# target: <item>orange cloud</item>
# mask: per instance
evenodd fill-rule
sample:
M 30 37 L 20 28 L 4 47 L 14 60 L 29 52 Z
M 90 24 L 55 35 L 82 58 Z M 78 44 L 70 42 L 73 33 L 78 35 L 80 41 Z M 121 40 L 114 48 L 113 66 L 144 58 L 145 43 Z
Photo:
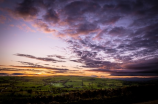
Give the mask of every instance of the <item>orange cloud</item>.
M 56 30 L 52 29 L 50 29 L 48 25 L 44 22 L 40 20 L 38 20 L 34 23 L 36 24 L 33 24 L 33 26 L 39 28 L 40 31 L 42 29 L 43 32 L 48 33 L 56 32 Z
M 32 29 L 28 26 L 25 24 L 21 24 L 23 25 L 17 25 L 18 28 L 22 30 L 24 30 L 28 32 L 36 32 L 36 31 Z

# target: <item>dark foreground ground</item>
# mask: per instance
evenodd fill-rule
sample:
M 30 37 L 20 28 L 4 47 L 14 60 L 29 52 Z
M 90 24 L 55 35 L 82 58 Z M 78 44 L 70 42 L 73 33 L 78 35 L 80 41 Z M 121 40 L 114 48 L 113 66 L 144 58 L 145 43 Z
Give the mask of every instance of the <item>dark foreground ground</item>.
M 143 86 L 136 86 L 123 88 L 117 89 L 100 90 L 96 90 L 78 91 L 66 94 L 54 96 L 42 97 L 27 98 L 21 99 L 15 98 L 17 99 L 12 99 L 5 101 L 4 101 L 1 103 L 8 104 L 45 104 L 80 104 L 84 103 L 82 104 L 131 104 L 141 102 L 145 102 L 153 100 L 158 99 L 158 86 L 152 85 L 147 85 Z
M 3 88 L 0 93 L 1 94 L 0 103 L 3 104 L 131 104 L 135 103 L 146 104 L 150 103 L 151 104 L 157 102 L 154 100 L 158 100 L 158 85 L 157 80 L 153 81 L 143 82 L 138 83 L 128 82 L 121 82 L 119 81 L 107 79 L 103 81 L 107 84 L 100 83 L 102 82 L 96 83 L 99 81 L 104 80 L 100 79 L 95 79 L 86 80 L 90 78 L 83 79 L 79 78 L 75 78 L 76 82 L 71 81 L 64 78 L 68 82 L 64 82 L 63 80 L 57 81 L 56 77 L 53 86 L 51 82 L 51 84 L 50 88 L 54 88 L 50 91 L 45 91 L 47 90 L 45 87 L 38 92 L 38 86 L 32 88 L 31 84 L 27 84 L 28 87 L 18 87 L 22 89 L 17 90 L 17 89 L 8 90 L 12 92 L 8 93 L 6 88 L 7 88 L 8 84 L 3 81 L 3 85 L 1 82 L 1 87 L 4 87 Z M 19 83 L 14 83 L 18 80 L 14 80 L 14 82 L 9 85 L 14 85 L 14 89 L 17 84 Z M 69 84 L 66 86 L 62 86 L 59 84 L 63 81 L 64 85 Z M 74 86 L 82 86 L 82 88 L 76 89 L 76 87 L 71 87 Z M 87 84 L 87 88 L 85 84 L 90 82 L 91 80 L 92 84 L 93 85 Z M 53 95 L 53 91 L 56 91 L 57 89 L 58 93 L 54 94 Z M 59 91 L 59 87 L 63 92 Z M 47 79 L 47 84 L 50 83 Z M 28 88 L 31 88 L 35 90 L 31 90 Z M 21 86 L 26 84 L 23 83 Z M 20 81 L 19 78 L 18 81 Z M 101 86 L 98 85 L 101 84 Z M 114 83 L 116 84 L 111 84 Z M 68 85 L 71 84 L 72 84 L 72 85 Z
M 158 100 L 153 100 L 151 101 L 144 102 L 138 103 L 132 103 L 135 104 L 158 104 Z

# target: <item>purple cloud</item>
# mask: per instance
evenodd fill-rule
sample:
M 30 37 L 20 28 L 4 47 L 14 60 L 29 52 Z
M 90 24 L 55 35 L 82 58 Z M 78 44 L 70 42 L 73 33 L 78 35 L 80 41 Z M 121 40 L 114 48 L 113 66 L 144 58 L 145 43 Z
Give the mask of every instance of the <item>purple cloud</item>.
M 25 54 L 21 54 L 17 53 L 19 54 L 14 54 L 17 56 L 29 58 L 38 60 L 43 61 L 56 63 L 57 62 L 64 62 L 66 61 L 56 60 L 52 58 L 48 58 L 36 57 L 32 55 Z
M 26 19 L 30 18 L 34 22 L 34 26 L 48 33 L 55 33 L 56 36 L 64 40 L 70 45 L 69 50 L 76 55 L 76 59 L 72 59 L 69 61 L 77 63 L 81 63 L 83 68 L 96 68 L 92 71 L 110 71 L 112 75 L 147 75 L 145 76 L 156 75 L 157 77 L 157 67 L 155 63 L 158 57 L 158 6 L 158 1 L 154 0 L 128 0 L 128 2 L 121 0 L 58 0 L 23 0 L 15 6 L 14 10 L 11 10 L 14 15 Z M 24 57 L 38 60 L 48 62 L 64 62 L 65 57 L 58 55 L 48 55 L 48 57 L 36 57 L 31 55 L 23 54 L 16 54 L 16 56 Z M 115 71 L 111 72 L 111 69 L 118 69 L 131 70 L 135 72 L 128 72 Z M 30 63 L 24 63 L 22 64 L 33 65 Z M 57 59 L 53 58 L 56 57 Z

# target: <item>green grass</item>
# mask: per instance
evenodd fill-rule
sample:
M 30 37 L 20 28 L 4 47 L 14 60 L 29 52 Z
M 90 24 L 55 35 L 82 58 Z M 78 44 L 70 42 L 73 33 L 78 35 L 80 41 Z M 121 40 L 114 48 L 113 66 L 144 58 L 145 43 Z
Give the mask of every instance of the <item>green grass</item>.
M 118 87 L 130 86 L 128 85 L 123 85 L 124 81 L 117 80 L 111 79 L 95 78 L 89 77 L 71 76 L 62 76 L 44 77 L 26 77 L 0 76 L 0 91 L 3 90 L 0 94 L 0 99 L 5 98 L 7 99 L 9 95 L 9 97 L 31 97 L 41 95 L 39 96 L 59 95 L 62 93 L 68 93 L 67 91 L 81 90 L 98 89 L 119 88 Z M 5 89 L 6 88 L 8 89 Z
M 51 82 L 52 86 L 57 87 L 65 87 L 61 84 L 63 83 L 52 83 Z

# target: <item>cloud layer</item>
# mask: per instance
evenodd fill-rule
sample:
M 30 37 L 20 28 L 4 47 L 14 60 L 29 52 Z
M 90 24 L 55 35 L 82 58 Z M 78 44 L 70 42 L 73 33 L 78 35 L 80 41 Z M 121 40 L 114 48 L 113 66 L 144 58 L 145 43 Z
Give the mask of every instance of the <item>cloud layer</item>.
M 122 0 L 23 0 L 19 3 L 18 3 L 12 12 L 16 16 L 24 19 L 33 21 L 34 26 L 42 30 L 47 33 L 52 33 L 56 36 L 59 37 L 65 41 L 70 45 L 69 50 L 76 54 L 76 59 L 71 59 L 70 62 L 80 63 L 83 65 L 79 67 L 85 68 L 89 71 L 105 72 L 109 73 L 113 76 L 158 76 L 157 70 L 158 70 L 157 64 L 158 60 L 158 0 L 130 0 L 126 1 Z M 63 62 L 64 57 L 56 55 L 50 55 L 46 58 L 40 57 L 36 57 L 31 55 L 23 54 L 15 54 L 18 56 L 25 57 L 42 61 L 55 63 L 59 62 Z M 61 60 L 54 59 L 54 57 L 55 57 Z M 30 63 L 23 63 L 26 64 L 32 64 Z

